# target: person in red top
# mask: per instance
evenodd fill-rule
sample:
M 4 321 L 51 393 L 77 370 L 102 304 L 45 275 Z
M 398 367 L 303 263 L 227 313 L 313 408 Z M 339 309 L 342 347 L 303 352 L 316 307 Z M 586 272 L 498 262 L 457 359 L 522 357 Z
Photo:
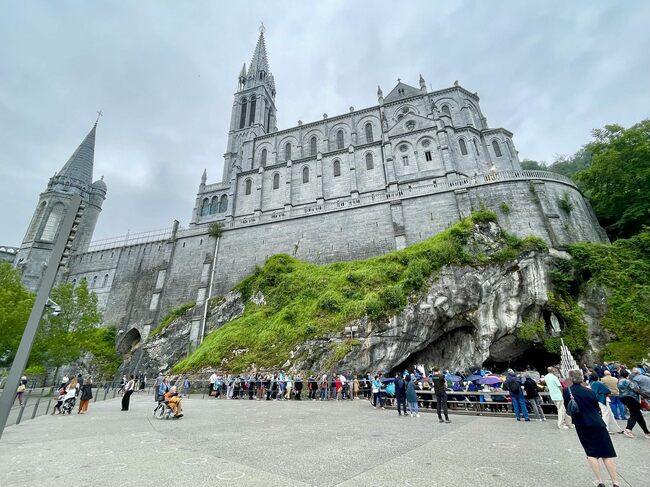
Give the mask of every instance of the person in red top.
M 342 396 L 342 391 L 343 385 L 341 380 L 339 376 L 336 376 L 335 380 L 336 400 L 341 400 Z

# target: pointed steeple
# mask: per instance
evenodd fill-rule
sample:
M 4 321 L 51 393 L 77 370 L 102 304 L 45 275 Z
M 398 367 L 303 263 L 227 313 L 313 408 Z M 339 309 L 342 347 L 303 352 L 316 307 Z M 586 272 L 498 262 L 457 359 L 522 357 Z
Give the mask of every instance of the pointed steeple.
M 260 29 L 260 33 L 254 53 L 248 71 L 248 76 L 252 76 L 259 78 L 259 73 L 262 72 L 266 75 L 270 74 L 270 71 L 267 56 L 264 35 L 265 29 L 262 23 Z
M 204 169 L 201 179 L 201 186 L 205 186 L 207 179 L 207 169 Z
M 56 177 L 65 177 L 76 180 L 88 185 L 92 185 L 92 180 L 94 160 L 95 140 L 97 122 L 95 122 L 91 130 L 71 156 Z
M 242 69 L 240 73 L 240 78 L 245 78 L 246 76 L 246 63 L 243 63 Z

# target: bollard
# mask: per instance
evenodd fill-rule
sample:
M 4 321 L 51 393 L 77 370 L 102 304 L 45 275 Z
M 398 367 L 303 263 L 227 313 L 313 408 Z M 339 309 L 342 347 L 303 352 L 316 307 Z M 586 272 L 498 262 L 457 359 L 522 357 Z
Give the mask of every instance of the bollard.
M 34 419 L 36 415 L 37 410 L 41 400 L 42 396 L 39 396 L 33 410 L 32 414 L 31 419 Z
M 29 396 L 26 396 L 23 404 L 20 408 L 20 410 L 16 421 L 16 425 L 20 424 L 20 422 L 29 398 Z

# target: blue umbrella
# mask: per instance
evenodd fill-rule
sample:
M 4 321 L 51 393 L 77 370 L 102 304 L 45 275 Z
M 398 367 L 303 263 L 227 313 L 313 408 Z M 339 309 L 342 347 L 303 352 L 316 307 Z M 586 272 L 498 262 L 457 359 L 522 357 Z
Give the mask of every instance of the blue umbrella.
M 501 382 L 502 380 L 498 377 L 492 376 L 488 376 L 480 379 L 478 383 L 483 384 L 493 385 Z
M 475 375 L 471 375 L 464 380 L 472 381 L 477 380 L 483 379 L 482 378 L 482 376 L 474 374 Z
M 394 382 L 395 379 L 393 378 L 383 378 L 382 380 L 381 378 L 381 383 L 389 383 Z
M 444 376 L 447 381 L 455 382 L 459 382 L 461 381 L 461 377 L 452 374 L 448 374 Z

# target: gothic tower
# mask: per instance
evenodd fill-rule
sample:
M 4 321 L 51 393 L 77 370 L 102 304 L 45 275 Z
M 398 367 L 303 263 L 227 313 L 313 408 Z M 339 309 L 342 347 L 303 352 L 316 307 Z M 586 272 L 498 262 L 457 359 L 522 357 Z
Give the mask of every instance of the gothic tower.
M 60 171 L 50 178 L 46 190 L 40 194 L 38 204 L 17 255 L 16 264 L 22 273 L 23 284 L 33 291 L 37 289 L 48 262 L 61 223 L 66 213 L 69 200 L 73 194 L 81 194 L 85 209 L 74 241 L 73 252 L 83 252 L 87 250 L 94 231 L 101 208 L 106 196 L 107 186 L 102 179 L 92 182 L 97 121 L 90 131 Z
M 240 171 L 252 169 L 252 144 L 245 144 L 257 137 L 272 132 L 276 130 L 275 86 L 273 76 L 270 71 L 266 51 L 263 24 L 260 28 L 260 33 L 250 65 L 247 70 L 245 62 L 238 78 L 238 88 L 234 96 L 228 140 L 227 150 L 224 156 L 223 182 L 228 183 L 233 175 Z

